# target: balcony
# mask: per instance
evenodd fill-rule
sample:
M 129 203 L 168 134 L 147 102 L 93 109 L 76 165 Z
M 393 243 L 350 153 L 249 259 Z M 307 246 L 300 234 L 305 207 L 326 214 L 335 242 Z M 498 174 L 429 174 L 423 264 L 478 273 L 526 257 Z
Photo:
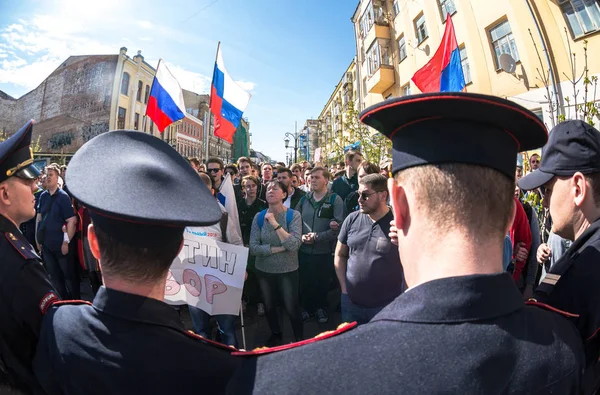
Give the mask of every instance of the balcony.
M 364 41 L 364 47 L 366 48 L 370 47 L 373 42 L 378 38 L 387 39 L 391 39 L 390 33 L 390 29 L 388 25 L 385 25 L 374 23 L 372 27 L 367 34 Z
M 367 81 L 367 91 L 370 93 L 376 93 L 381 94 L 388 89 L 394 85 L 395 81 L 395 74 L 393 66 L 381 65 Z

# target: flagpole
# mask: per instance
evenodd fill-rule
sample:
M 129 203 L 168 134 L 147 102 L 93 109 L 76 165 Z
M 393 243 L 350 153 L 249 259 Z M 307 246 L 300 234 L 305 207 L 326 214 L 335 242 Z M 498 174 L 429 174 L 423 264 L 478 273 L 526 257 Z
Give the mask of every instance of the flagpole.
M 213 79 L 211 85 L 211 90 L 209 93 L 209 106 L 208 110 L 205 115 L 205 140 L 206 144 L 205 153 L 205 161 L 208 160 L 209 154 L 209 132 L 211 124 L 211 113 L 210 113 L 212 106 L 212 87 L 214 83 L 214 72 L 213 74 Z M 219 40 L 215 57 L 214 68 L 216 65 L 220 48 L 220 42 Z

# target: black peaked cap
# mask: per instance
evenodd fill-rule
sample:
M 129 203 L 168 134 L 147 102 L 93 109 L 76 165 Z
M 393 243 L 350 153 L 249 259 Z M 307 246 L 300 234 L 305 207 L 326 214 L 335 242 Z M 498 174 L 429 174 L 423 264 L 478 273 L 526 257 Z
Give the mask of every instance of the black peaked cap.
M 164 141 L 145 133 L 128 130 L 116 130 L 99 135 L 82 146 L 73 157 L 68 166 L 66 174 L 66 182 L 72 195 L 90 210 L 90 214 L 95 225 L 126 243 L 142 246 L 156 245 L 165 237 L 171 235 L 182 235 L 184 226 L 203 226 L 215 224 L 221 219 L 222 213 L 214 197 L 201 179 L 185 159 Z
M 0 143 L 0 183 L 13 176 L 28 179 L 36 179 L 40 174 L 39 170 L 33 165 L 33 154 L 30 146 L 32 137 L 33 125 L 34 121 L 30 120 L 18 131 L 5 141 Z
M 360 118 L 363 123 L 374 128 L 392 140 L 393 146 L 393 173 L 412 167 L 429 164 L 460 163 L 478 165 L 493 168 L 511 178 L 515 177 L 516 162 L 515 157 L 518 152 L 534 149 L 542 146 L 546 143 L 548 136 L 546 128 L 536 115 L 518 104 L 498 97 L 478 94 L 457 92 L 439 92 L 407 96 L 388 100 L 368 108 L 361 113 Z

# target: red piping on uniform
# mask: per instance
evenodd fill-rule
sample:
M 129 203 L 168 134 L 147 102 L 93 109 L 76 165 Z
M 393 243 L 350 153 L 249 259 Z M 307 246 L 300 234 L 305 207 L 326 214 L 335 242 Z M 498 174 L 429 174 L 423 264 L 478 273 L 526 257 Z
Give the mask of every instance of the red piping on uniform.
M 526 302 L 527 305 L 531 305 L 541 307 L 555 312 L 568 317 L 577 318 L 581 315 L 571 313 L 558 309 L 546 304 L 532 300 Z
M 375 112 L 378 112 L 384 109 L 410 103 L 433 100 L 459 100 L 472 101 L 478 102 L 492 104 L 492 105 L 504 107 L 513 111 L 516 111 L 545 128 L 545 126 L 540 120 L 528 113 L 519 109 L 502 103 L 498 103 L 493 101 L 482 98 L 477 98 L 462 96 L 428 96 L 426 97 L 422 97 L 414 98 L 398 102 L 387 104 L 380 107 L 374 109 L 363 115 L 360 120 L 363 121 L 363 119 Z
M 441 119 L 443 117 L 437 116 L 435 117 L 429 117 L 416 120 L 409 122 L 401 126 L 396 129 L 390 134 L 389 138 L 392 139 L 395 134 L 400 130 L 411 125 L 421 122 L 431 120 L 437 119 Z
M 600 331 L 600 328 L 598 328 L 590 337 L 585 340 L 588 341 L 595 337 Z
M 202 340 L 210 344 L 226 350 L 233 351 L 237 350 L 238 349 L 233 346 L 231 346 L 208 339 L 193 332 L 189 331 L 183 331 L 185 335 L 186 335 L 195 339 Z

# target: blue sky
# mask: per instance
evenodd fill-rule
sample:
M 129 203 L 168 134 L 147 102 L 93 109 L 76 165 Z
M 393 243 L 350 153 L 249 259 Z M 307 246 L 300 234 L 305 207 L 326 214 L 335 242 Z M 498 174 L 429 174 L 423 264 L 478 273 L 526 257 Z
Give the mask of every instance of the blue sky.
M 146 60 L 155 67 L 159 58 L 163 58 L 184 88 L 200 93 L 208 93 L 214 62 L 217 42 L 221 41 L 224 61 L 230 75 L 253 94 L 245 114 L 250 122 L 253 148 L 279 160 L 285 159 L 284 132 L 294 132 L 294 122 L 298 121 L 299 129 L 307 118 L 317 117 L 355 53 L 355 47 L 351 17 L 358 0 L 303 0 L 299 1 L 237 0 L 154 1 L 128 0 L 0 0 L 0 90 L 18 98 L 37 86 L 70 55 L 118 53 L 120 46 L 126 46 L 131 57 L 140 49 Z

